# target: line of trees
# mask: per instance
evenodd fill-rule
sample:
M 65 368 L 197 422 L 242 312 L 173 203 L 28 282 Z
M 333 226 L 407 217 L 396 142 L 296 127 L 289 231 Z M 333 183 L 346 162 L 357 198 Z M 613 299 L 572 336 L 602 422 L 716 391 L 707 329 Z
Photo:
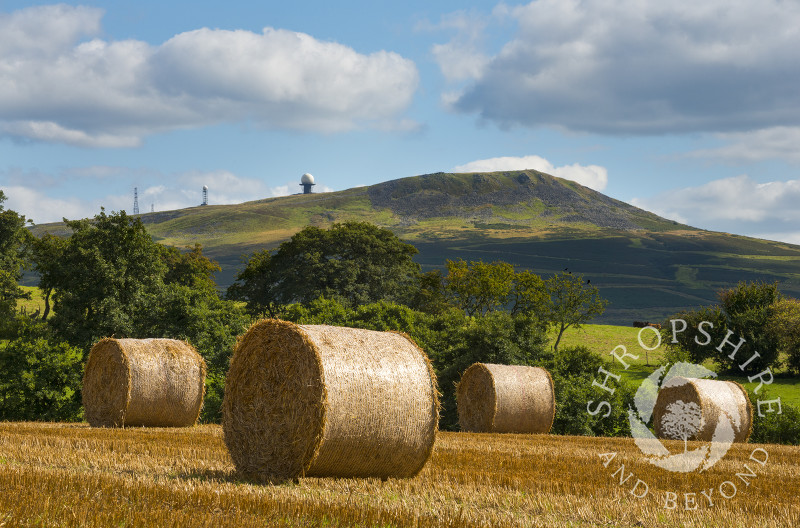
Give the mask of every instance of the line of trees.
M 35 239 L 24 227 L 24 218 L 0 207 L 0 223 L 3 233 L 0 251 L 4 284 L 0 301 L 0 339 L 8 341 L 0 349 L 0 419 L 27 420 L 76 420 L 81 418 L 80 391 L 83 364 L 92 345 L 104 337 L 128 338 L 167 337 L 187 340 L 202 353 L 208 365 L 207 396 L 203 413 L 205 420 L 215 420 L 218 416 L 231 349 L 237 337 L 245 331 L 252 319 L 240 304 L 220 297 L 212 275 L 220 267 L 204 256 L 199 245 L 182 251 L 155 243 L 139 219 L 127 216 L 124 212 L 108 214 L 103 210 L 92 219 L 66 222 L 73 234 L 65 239 L 47 235 Z M 41 314 L 27 314 L 16 311 L 16 302 L 28 295 L 17 285 L 25 267 L 37 272 L 45 307 Z
M 605 301 L 580 276 L 563 273 L 544 279 L 529 271 L 517 271 L 508 263 L 446 261 L 445 270 L 424 273 L 412 259 L 418 251 L 387 230 L 362 222 L 335 224 L 329 229 L 306 227 L 276 249 L 253 253 L 223 298 L 212 276 L 220 267 L 203 255 L 200 245 L 181 251 L 155 243 L 138 218 L 102 211 L 92 219 L 66 222 L 73 234 L 66 239 L 53 236 L 33 237 L 26 228 L 25 218 L 1 207 L 5 196 L 0 197 L 0 419 L 73 420 L 81 419 L 80 390 L 83 364 L 92 344 L 104 337 L 169 337 L 187 340 L 199 350 L 209 365 L 203 420 L 217 421 L 231 351 L 236 339 L 256 317 L 270 316 L 308 323 L 313 322 L 409 332 L 428 352 L 438 373 L 445 401 L 443 427 L 455 427 L 454 386 L 463 370 L 475 361 L 542 365 L 554 371 L 566 397 L 576 397 L 565 376 L 585 375 L 587 382 L 597 367 L 576 368 L 575 354 L 588 356 L 587 351 L 559 350 L 548 343 L 547 328 L 554 327 L 559 338 L 567 327 L 582 325 L 604 309 Z M 560 411 L 555 423 L 565 432 L 580 434 L 620 432 L 619 426 L 577 419 L 583 405 L 575 405 L 573 414 Z M 36 272 L 44 304 L 42 312 L 28 315 L 15 309 L 18 301 L 28 296 L 19 284 L 24 268 Z
M 662 327 L 663 340 L 669 347 L 674 358 L 700 363 L 711 360 L 722 370 L 742 374 L 752 374 L 768 369 L 782 369 L 795 375 L 800 374 L 800 301 L 780 293 L 777 283 L 756 282 L 740 282 L 737 286 L 721 290 L 718 295 L 719 304 L 680 312 L 672 316 L 672 320 L 680 319 L 686 322 L 686 330 L 675 334 L 673 343 L 673 332 L 668 320 Z

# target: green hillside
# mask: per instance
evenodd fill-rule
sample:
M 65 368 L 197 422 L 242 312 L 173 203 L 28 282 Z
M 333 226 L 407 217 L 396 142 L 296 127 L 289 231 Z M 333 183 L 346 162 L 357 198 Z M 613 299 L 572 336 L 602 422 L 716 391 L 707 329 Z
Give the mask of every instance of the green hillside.
M 628 324 L 635 319 L 656 320 L 683 308 L 713 303 L 717 290 L 743 280 L 780 281 L 783 292 L 800 297 L 800 246 L 700 230 L 670 221 L 572 182 L 529 170 L 508 172 L 461 174 L 439 173 L 412 177 L 331 193 L 287 196 L 225 206 L 209 206 L 140 215 L 152 235 L 161 242 L 179 247 L 201 242 L 209 256 L 219 261 L 224 269 L 217 277 L 222 288 L 231 283 L 243 256 L 266 247 L 274 247 L 307 225 L 327 226 L 334 222 L 362 219 L 388 228 L 420 250 L 417 260 L 427 269 L 443 266 L 444 259 L 503 260 L 545 275 L 567 269 L 587 277 L 611 303 L 605 315 L 597 322 Z M 35 232 L 69 233 L 60 223 L 34 227 Z

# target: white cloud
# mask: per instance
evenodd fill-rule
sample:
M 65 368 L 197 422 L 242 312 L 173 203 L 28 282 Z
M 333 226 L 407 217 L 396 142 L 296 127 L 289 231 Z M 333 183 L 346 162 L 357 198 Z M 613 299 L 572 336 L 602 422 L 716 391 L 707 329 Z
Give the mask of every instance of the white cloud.
M 439 24 L 430 25 L 425 28 L 431 31 L 443 31 L 456 30 L 455 36 L 446 44 L 435 44 L 431 51 L 445 78 L 450 81 L 480 78 L 490 58 L 480 50 L 483 40 L 483 33 L 487 23 L 486 19 L 475 13 L 461 11 L 443 16 Z
M 595 165 L 584 166 L 577 164 L 556 167 L 549 161 L 539 156 L 530 155 L 521 157 L 499 157 L 474 161 L 452 168 L 452 172 L 490 172 L 532 169 L 565 179 L 571 180 L 598 191 L 604 190 L 608 182 L 607 168 Z
M 644 134 L 703 131 L 733 132 L 794 125 L 800 120 L 800 71 L 795 50 L 800 49 L 800 3 L 777 0 L 708 1 L 676 0 L 665 2 L 630 0 L 538 0 L 523 6 L 502 9 L 519 24 L 516 34 L 482 67 L 479 77 L 465 89 L 452 106 L 457 111 L 473 113 L 501 125 L 550 126 L 595 133 Z M 467 43 L 459 52 L 483 60 Z
M 76 198 L 72 197 L 66 199 L 47 196 L 38 188 L 15 185 L 1 187 L 8 200 L 3 204 L 6 209 L 14 210 L 28 219 L 38 223 L 54 222 L 61 221 L 64 217 L 72 219 L 85 217 L 88 204 Z
M 162 131 L 236 121 L 251 121 L 262 127 L 334 132 L 375 125 L 386 128 L 410 103 L 419 82 L 415 63 L 393 52 L 381 51 L 365 55 L 339 43 L 319 41 L 303 33 L 267 28 L 260 33 L 205 28 L 178 34 L 157 47 L 138 40 L 108 41 L 100 39 L 102 10 L 61 5 L 26 8 L 0 17 L 0 135 L 94 147 L 125 147 L 138 145 L 145 135 Z
M 701 186 L 665 191 L 654 196 L 632 199 L 632 204 L 677 221 L 702 228 L 790 242 L 800 241 L 800 210 L 797 206 L 800 201 L 800 180 L 777 181 L 760 183 L 745 175 L 711 181 Z
M 785 127 L 781 126 L 747 132 L 727 133 L 715 134 L 718 138 L 728 144 L 717 148 L 701 150 L 690 153 L 694 157 L 713 158 L 729 162 L 749 162 L 773 159 L 780 159 L 793 163 L 800 163 L 800 127 Z

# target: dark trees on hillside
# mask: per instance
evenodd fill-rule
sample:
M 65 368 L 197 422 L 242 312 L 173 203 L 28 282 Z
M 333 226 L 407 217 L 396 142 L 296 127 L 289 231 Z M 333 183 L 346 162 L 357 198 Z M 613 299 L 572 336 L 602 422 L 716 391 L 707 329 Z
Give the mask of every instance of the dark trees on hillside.
M 310 226 L 300 231 L 274 251 L 264 251 L 254 254 L 227 293 L 228 298 L 247 302 L 248 310 L 254 313 L 266 312 L 275 315 L 279 306 L 297 302 L 307 303 L 319 297 L 339 298 L 352 306 L 383 300 L 404 302 L 412 295 L 416 286 L 420 266 L 411 260 L 417 252 L 416 248 L 399 240 L 391 231 L 363 222 L 348 222 L 332 225 L 329 230 Z

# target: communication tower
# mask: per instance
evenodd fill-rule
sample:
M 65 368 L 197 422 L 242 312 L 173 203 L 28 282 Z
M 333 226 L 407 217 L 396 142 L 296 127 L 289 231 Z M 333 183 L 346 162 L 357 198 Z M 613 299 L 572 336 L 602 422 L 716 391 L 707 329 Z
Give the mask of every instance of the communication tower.
M 204 185 L 202 189 L 202 197 L 203 195 L 202 204 L 200 205 L 204 206 L 208 205 L 208 187 Z
M 133 212 L 134 216 L 139 214 L 138 195 L 138 189 L 136 186 L 134 189 L 134 197 Z
M 301 182 L 300 184 L 303 188 L 303 193 L 308 194 L 312 193 L 311 187 L 315 185 L 315 181 L 313 176 L 309 173 L 305 173 L 301 178 Z

